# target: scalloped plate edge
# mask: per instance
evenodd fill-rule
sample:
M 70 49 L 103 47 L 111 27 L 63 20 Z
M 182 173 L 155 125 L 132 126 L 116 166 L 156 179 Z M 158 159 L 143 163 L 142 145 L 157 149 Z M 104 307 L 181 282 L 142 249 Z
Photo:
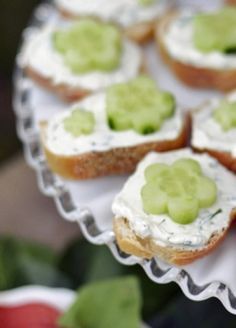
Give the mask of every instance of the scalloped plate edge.
M 106 244 L 109 248 L 116 260 L 125 265 L 132 265 L 137 264 L 141 265 L 149 278 L 153 281 L 160 284 L 165 284 L 171 282 L 176 282 L 180 287 L 184 294 L 190 299 L 196 301 L 201 301 L 213 297 L 218 298 L 227 310 L 232 314 L 236 314 L 236 298 L 231 289 L 221 282 L 215 281 L 203 286 L 197 285 L 186 271 L 180 268 L 174 267 L 163 269 L 158 259 L 146 260 L 124 254 L 119 248 L 116 243 L 113 231 L 100 231 L 97 226 L 94 218 L 88 208 L 77 208 L 73 203 L 69 192 L 64 185 L 62 180 L 51 172 L 47 166 L 46 161 L 40 148 L 39 138 L 35 129 L 31 110 L 27 101 L 27 96 L 30 91 L 27 81 L 28 80 L 24 75 L 23 71 L 18 67 L 16 67 L 14 78 L 14 93 L 13 106 L 17 120 L 16 127 L 18 136 L 24 146 L 24 153 L 25 159 L 29 166 L 35 170 L 37 177 L 38 187 L 43 194 L 54 199 L 55 204 L 58 211 L 63 218 L 69 221 L 77 221 L 84 236 L 90 242 L 96 245 L 101 245 Z M 48 0 L 47 2 L 37 7 L 32 17 L 30 26 L 34 26 L 38 27 L 43 24 L 54 9 Z

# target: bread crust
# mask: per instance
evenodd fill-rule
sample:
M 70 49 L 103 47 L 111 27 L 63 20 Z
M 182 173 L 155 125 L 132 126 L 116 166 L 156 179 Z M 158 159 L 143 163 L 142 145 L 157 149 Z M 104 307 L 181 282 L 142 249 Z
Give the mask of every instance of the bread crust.
M 124 31 L 124 35 L 130 39 L 140 44 L 143 44 L 149 41 L 153 38 L 154 34 L 155 24 L 156 26 L 156 21 L 148 21 L 146 22 L 142 22 L 126 28 L 122 31 Z M 75 18 L 79 19 L 80 17 L 76 15 L 74 15 L 70 12 L 63 8 L 58 7 L 59 11 L 62 16 L 63 17 L 67 19 L 75 19 Z M 96 16 L 95 19 L 99 19 Z
M 25 70 L 28 77 L 30 78 L 43 88 L 51 92 L 56 94 L 63 100 L 67 102 L 71 102 L 79 100 L 91 94 L 91 91 L 80 88 L 70 87 L 69 85 L 63 84 L 57 84 L 55 85 L 50 78 L 46 78 L 44 77 L 40 74 L 30 67 L 27 67 Z
M 155 38 L 158 50 L 160 53 L 164 61 L 170 68 L 177 77 L 185 84 L 191 87 L 196 88 L 204 88 L 211 89 L 211 88 L 226 92 L 230 91 L 236 88 L 236 69 L 226 70 L 220 70 L 208 68 L 202 68 L 187 64 L 177 60 L 170 55 L 167 50 L 164 43 L 163 38 L 168 27 L 171 22 L 177 15 L 177 11 L 173 11 L 166 15 L 161 19 L 157 25 L 155 32 Z
M 81 180 L 116 174 L 126 174 L 134 171 L 137 164 L 148 152 L 153 151 L 162 152 L 182 148 L 186 146 L 188 141 L 191 127 L 191 119 L 189 114 L 186 114 L 184 121 L 183 128 L 179 136 L 173 140 L 166 140 L 155 142 L 151 142 L 131 147 L 115 148 L 108 151 L 87 153 L 74 156 L 61 156 L 53 153 L 47 148 L 45 138 L 45 130 L 48 123 L 41 123 L 41 140 L 48 164 L 52 171 L 66 178 Z
M 78 101 L 91 94 L 94 93 L 93 91 L 84 89 L 78 86 L 79 87 L 74 87 L 70 86 L 67 84 L 54 84 L 51 78 L 47 78 L 43 76 L 32 68 L 28 66 L 25 70 L 26 75 L 40 86 L 45 89 L 55 94 L 60 97 L 63 101 L 70 103 L 76 101 Z M 148 74 L 145 61 L 143 59 L 139 69 L 139 73 L 142 73 L 148 75 Z
M 192 149 L 195 151 L 199 153 L 202 153 L 206 152 L 211 156 L 215 158 L 224 166 L 228 169 L 236 174 L 236 158 L 232 156 L 230 152 L 229 152 L 214 150 L 206 148 L 201 148 L 193 147 L 192 145 Z
M 127 218 L 113 218 L 113 227 L 118 245 L 121 250 L 126 253 L 134 255 L 140 257 L 149 259 L 156 256 L 168 263 L 180 266 L 188 264 L 208 254 L 212 251 L 222 242 L 226 235 L 229 229 L 231 224 L 236 218 L 236 209 L 232 209 L 229 219 L 229 223 L 228 227 L 217 234 L 213 235 L 205 246 L 197 249 L 191 250 L 180 249 L 168 246 L 161 246 L 157 244 L 154 240 L 150 238 L 146 238 L 142 239 L 135 234 L 130 227 Z

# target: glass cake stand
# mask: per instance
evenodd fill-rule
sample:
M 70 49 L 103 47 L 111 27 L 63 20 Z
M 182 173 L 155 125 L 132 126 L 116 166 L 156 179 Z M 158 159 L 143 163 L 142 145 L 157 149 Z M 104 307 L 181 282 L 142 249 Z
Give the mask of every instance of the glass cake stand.
M 18 135 L 24 145 L 24 152 L 27 163 L 35 170 L 39 187 L 42 193 L 52 198 L 59 212 L 64 219 L 78 222 L 81 230 L 87 240 L 96 245 L 106 244 L 118 262 L 127 265 L 140 264 L 149 278 L 156 283 L 163 284 L 174 281 L 179 285 L 185 295 L 192 300 L 198 301 L 213 297 L 218 298 L 229 312 L 236 314 L 236 278 L 235 243 L 235 227 L 231 230 L 226 239 L 212 254 L 189 265 L 180 268 L 168 265 L 157 258 L 147 260 L 124 254 L 117 245 L 112 228 L 112 214 L 110 209 L 112 200 L 115 195 L 121 188 L 127 177 L 108 177 L 87 181 L 75 182 L 63 179 L 52 173 L 48 167 L 40 145 L 39 136 L 38 121 L 46 120 L 56 112 L 66 110 L 66 105 L 49 93 L 37 86 L 25 76 L 23 72 L 16 62 L 14 81 L 15 94 L 13 102 L 17 121 L 17 129 Z M 211 97 L 219 97 L 220 93 L 207 91 L 196 91 L 185 86 L 178 82 L 168 69 L 163 65 L 159 56 L 156 52 L 153 44 L 148 44 L 144 49 L 149 69 L 153 77 L 163 89 L 171 90 L 176 96 L 180 104 L 189 109 L 197 106 Z M 50 20 L 59 20 L 58 15 L 51 2 L 45 2 L 36 8 L 30 23 L 23 34 L 21 47 L 33 33 L 44 24 Z

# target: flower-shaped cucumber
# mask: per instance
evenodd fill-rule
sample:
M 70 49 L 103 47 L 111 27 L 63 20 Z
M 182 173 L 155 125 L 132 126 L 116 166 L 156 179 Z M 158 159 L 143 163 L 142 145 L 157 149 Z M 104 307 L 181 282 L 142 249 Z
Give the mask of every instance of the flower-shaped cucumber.
M 64 124 L 64 129 L 75 137 L 78 137 L 82 135 L 88 135 L 92 133 L 94 129 L 95 121 L 95 119 L 93 113 L 88 111 L 84 111 L 80 109 L 74 109 L 70 115 L 70 116 L 66 117 L 63 122 Z
M 175 98 L 169 93 L 158 90 L 153 80 L 145 76 L 141 76 L 127 83 L 117 84 L 110 87 L 107 92 L 106 101 L 106 107 L 108 122 L 111 129 L 118 131 L 122 131 L 132 129 L 138 133 L 143 134 L 147 134 L 152 133 L 160 129 L 165 120 L 174 114 L 175 106 Z
M 232 102 L 224 100 L 220 103 L 219 107 L 214 110 L 213 115 L 214 118 L 224 131 L 227 131 L 233 128 L 236 128 L 236 102 Z
M 148 166 L 145 171 L 146 184 L 142 187 L 141 194 L 144 211 L 148 214 L 154 215 L 167 214 L 174 222 L 181 224 L 188 224 L 194 221 L 197 217 L 200 208 L 206 208 L 211 206 L 215 203 L 217 196 L 217 188 L 215 182 L 211 179 L 203 175 L 200 164 L 195 160 L 188 158 L 183 158 L 176 161 L 171 165 L 159 163 Z
M 120 33 L 116 27 L 112 25 L 94 21 L 90 19 L 81 19 L 68 28 L 55 32 L 53 36 L 53 43 L 56 50 L 63 56 L 65 64 L 76 74 L 85 73 L 96 70 L 101 71 L 110 71 L 116 69 L 119 65 L 121 57 L 122 47 L 122 39 Z
M 194 19 L 193 38 L 195 46 L 201 51 L 206 53 L 214 51 L 218 51 L 228 53 L 236 51 L 236 8 L 231 7 L 227 7 L 217 12 L 213 13 L 202 14 L 196 15 Z

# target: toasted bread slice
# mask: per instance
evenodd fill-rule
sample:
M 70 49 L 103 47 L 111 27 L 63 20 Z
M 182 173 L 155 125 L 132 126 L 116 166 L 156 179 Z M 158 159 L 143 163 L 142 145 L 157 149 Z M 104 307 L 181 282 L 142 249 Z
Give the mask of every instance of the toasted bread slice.
M 144 22 L 136 24 L 133 26 L 125 28 L 123 32 L 125 36 L 134 41 L 140 44 L 143 44 L 149 41 L 153 38 L 156 24 L 156 21 L 147 21 L 149 22 Z M 73 19 L 77 18 L 78 20 L 78 16 L 73 15 L 72 13 L 68 11 L 64 8 L 59 8 L 59 10 L 62 16 L 63 17 L 67 19 Z
M 217 234 L 213 235 L 205 246 L 201 248 L 194 250 L 189 250 L 179 249 L 172 247 L 161 246 L 156 243 L 155 244 L 155 240 L 148 238 L 141 239 L 141 238 L 137 236 L 131 228 L 126 218 L 114 218 L 113 223 L 114 230 L 116 238 L 118 245 L 123 252 L 134 255 L 140 257 L 149 259 L 156 256 L 166 262 L 176 265 L 180 266 L 188 264 L 208 254 L 216 248 L 223 240 L 227 234 L 231 224 L 236 218 L 236 209 L 233 209 L 230 215 L 228 227 Z
M 28 77 L 32 79 L 33 81 L 44 89 L 49 91 L 55 94 L 61 99 L 66 102 L 70 103 L 81 100 L 86 97 L 92 94 L 94 92 L 93 91 L 86 89 L 84 89 L 78 86 L 78 87 L 71 86 L 67 84 L 54 84 L 52 80 L 53 79 L 47 78 L 45 77 L 32 68 L 32 67 L 29 66 L 25 68 L 25 71 Z M 143 57 L 142 62 L 138 73 L 148 75 L 146 64 Z
M 42 122 L 40 127 L 41 129 L 41 140 L 49 167 L 56 173 L 66 178 L 73 179 L 86 179 L 117 174 L 125 174 L 134 171 L 137 164 L 148 152 L 153 151 L 162 152 L 182 148 L 186 146 L 188 141 L 190 130 L 190 115 L 186 114 L 181 132 L 177 138 L 173 140 L 165 140 L 140 144 L 135 146 L 115 148 L 107 151 L 95 151 L 72 156 L 63 156 L 53 153 L 47 146 L 46 134 L 47 124 L 46 122 Z
M 122 27 L 116 20 L 115 16 L 113 17 L 112 22 L 120 26 L 126 36 L 132 40 L 140 44 L 146 43 L 148 41 L 153 38 L 156 23 L 162 15 L 172 9 L 174 5 L 172 1 L 167 2 L 163 2 L 158 4 L 157 11 L 159 7 L 160 8 L 158 13 L 155 8 L 150 18 L 146 17 L 144 21 L 141 20 L 133 23 L 132 25 Z M 60 4 L 60 1 L 56 1 L 56 5 L 60 13 L 64 18 L 69 19 L 79 19 L 84 16 L 78 14 L 80 12 L 74 12 L 70 7 L 64 4 Z M 99 16 L 94 14 L 93 17 L 95 19 L 100 19 Z M 145 6 L 141 9 L 145 11 Z M 123 9 L 123 6 L 117 10 Z M 127 12 L 131 11 L 130 7 Z M 120 15 L 123 14 L 122 10 Z
M 156 22 L 152 21 L 148 22 L 139 23 L 131 27 L 125 29 L 124 32 L 125 36 L 140 44 L 142 44 L 146 43 L 152 39 L 154 35 L 155 25 L 156 27 Z
M 59 29 L 58 22 L 52 25 L 47 24 L 40 29 L 33 32 L 34 37 L 27 38 L 21 51 L 18 56 L 18 60 L 19 64 L 29 77 L 39 85 L 49 91 L 54 93 L 64 100 L 70 102 L 81 99 L 91 94 L 105 89 L 113 84 L 126 82 L 136 77 L 141 73 L 145 73 L 146 69 L 141 48 L 133 42 L 122 36 L 122 49 L 118 66 L 110 71 L 102 71 L 96 70 L 78 74 L 73 72 L 65 63 L 63 59 L 55 49 L 51 45 L 51 39 L 54 32 Z
M 102 152 L 92 152 L 75 156 L 60 156 L 51 152 L 46 145 L 45 134 L 45 130 L 47 126 L 45 122 L 41 124 L 41 138 L 45 154 L 50 168 L 58 174 L 66 178 L 75 179 L 86 179 L 116 174 L 123 174 L 131 172 L 134 170 L 138 162 L 150 151 L 156 151 L 160 152 L 182 148 L 187 144 L 190 128 L 190 119 L 188 114 L 185 119 L 183 130 L 177 139 L 173 140 L 166 140 L 148 143 L 131 147 L 118 148 Z
M 234 131 L 230 137 L 229 131 L 223 131 L 219 126 L 219 130 L 215 130 L 216 123 L 210 127 L 209 124 L 215 121 L 210 117 L 219 104 L 219 100 L 214 98 L 209 101 L 204 103 L 202 106 L 191 113 L 192 119 L 192 123 L 191 146 L 195 152 L 202 153 L 206 152 L 211 156 L 215 158 L 224 166 L 232 172 L 236 173 L 236 158 L 233 154 Z M 228 95 L 225 99 L 235 101 L 235 93 L 233 92 Z
M 25 71 L 28 77 L 33 80 L 36 84 L 40 85 L 42 88 L 47 90 L 57 95 L 58 97 L 67 102 L 71 102 L 82 99 L 90 94 L 92 93 L 90 92 L 92 91 L 83 89 L 80 87 L 76 87 L 70 86 L 66 84 L 54 84 L 52 80 L 49 78 L 47 78 L 42 75 L 32 68 L 30 67 L 26 67 Z
M 176 265 L 184 265 L 192 262 L 206 255 L 216 248 L 226 235 L 231 224 L 236 218 L 236 201 L 232 199 L 235 187 L 235 182 L 233 174 L 227 170 L 214 159 L 207 154 L 201 155 L 192 152 L 189 148 L 173 151 L 161 154 L 151 153 L 146 156 L 138 165 L 135 172 L 126 182 L 115 198 L 112 205 L 113 219 L 113 227 L 118 245 L 123 252 L 136 256 L 149 259 L 156 256 L 168 263 Z M 160 199 L 155 194 L 155 183 L 158 191 L 158 181 L 164 183 L 164 180 L 155 180 L 154 172 L 151 180 L 147 180 L 146 170 L 156 164 L 170 165 L 184 158 L 190 158 L 198 161 L 201 166 L 203 176 L 215 182 L 216 190 L 216 197 L 213 203 L 207 207 L 199 207 L 199 210 L 194 220 L 184 224 L 182 220 L 176 221 L 172 219 L 168 211 L 161 214 L 150 214 L 145 208 L 145 198 L 143 198 L 143 188 L 147 188 L 149 184 L 153 205 Z M 190 189 L 183 184 L 182 187 L 187 188 L 185 192 Z M 150 201 L 148 206 L 152 206 Z M 169 202 L 167 206 L 169 209 Z
M 194 66 L 190 64 L 178 60 L 170 55 L 165 45 L 164 38 L 169 26 L 178 15 L 178 11 L 173 11 L 169 13 L 162 18 L 157 25 L 155 33 L 155 38 L 158 50 L 160 53 L 165 63 L 169 66 L 172 71 L 182 82 L 191 87 L 198 88 L 216 89 L 225 92 L 233 90 L 236 86 L 236 69 L 216 69 L 201 67 Z

